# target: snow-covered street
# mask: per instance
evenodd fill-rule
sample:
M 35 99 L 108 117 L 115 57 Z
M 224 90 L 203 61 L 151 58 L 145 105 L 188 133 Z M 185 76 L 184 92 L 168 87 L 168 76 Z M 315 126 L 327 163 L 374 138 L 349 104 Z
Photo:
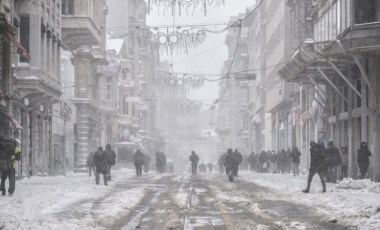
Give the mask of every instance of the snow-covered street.
M 291 175 L 267 174 L 260 174 L 243 171 L 234 183 L 230 183 L 224 174 L 205 174 L 194 176 L 187 174 L 145 174 L 141 177 L 135 176 L 133 170 L 120 170 L 114 172 L 114 177 L 109 186 L 95 185 L 93 177 L 83 174 L 71 174 L 65 177 L 35 177 L 17 182 L 16 192 L 13 197 L 4 196 L 0 198 L 0 229 L 235 229 L 378 229 L 380 225 L 380 185 L 367 181 L 344 181 L 339 184 L 328 184 L 328 193 L 320 194 L 321 186 L 318 178 L 314 179 L 310 195 L 301 192 L 306 182 L 306 174 L 296 178 Z

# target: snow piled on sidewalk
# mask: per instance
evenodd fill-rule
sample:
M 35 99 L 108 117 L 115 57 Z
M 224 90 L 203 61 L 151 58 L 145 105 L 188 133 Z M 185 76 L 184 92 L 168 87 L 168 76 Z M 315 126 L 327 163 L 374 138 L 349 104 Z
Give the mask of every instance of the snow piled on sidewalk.
M 289 174 L 284 175 L 278 174 L 262 174 L 246 172 L 242 172 L 240 179 L 256 183 L 261 186 L 270 188 L 278 194 L 281 199 L 288 200 L 311 206 L 317 207 L 320 212 L 330 217 L 330 220 L 336 219 L 339 223 L 345 223 L 355 228 L 364 230 L 380 229 L 380 184 L 365 180 L 360 181 L 351 179 L 346 179 L 337 184 L 327 183 L 327 193 L 321 194 L 322 188 L 318 175 L 314 176 L 310 193 L 306 194 L 300 192 L 306 187 L 307 179 L 307 175 L 303 175 L 296 177 Z
M 91 205 L 92 201 L 100 200 L 109 193 L 118 181 L 126 180 L 134 175 L 133 171 L 125 170 L 121 170 L 113 175 L 125 175 L 123 176 L 115 176 L 108 186 L 104 186 L 101 179 L 100 185 L 96 185 L 94 177 L 90 177 L 84 173 L 72 173 L 66 176 L 42 177 L 37 177 L 27 178 L 16 182 L 16 189 L 15 193 L 12 197 L 6 196 L 0 196 L 0 229 L 6 230 L 11 229 L 90 229 L 105 229 L 94 221 L 94 217 L 99 217 L 100 213 L 89 213 L 85 211 L 92 209 L 84 206 Z M 130 196 L 126 197 L 125 203 L 120 197 L 117 202 L 126 207 L 130 207 L 139 201 L 143 193 L 142 188 L 137 191 L 131 191 Z M 112 208 L 108 209 L 103 211 L 109 212 Z M 79 216 L 81 218 L 74 218 Z

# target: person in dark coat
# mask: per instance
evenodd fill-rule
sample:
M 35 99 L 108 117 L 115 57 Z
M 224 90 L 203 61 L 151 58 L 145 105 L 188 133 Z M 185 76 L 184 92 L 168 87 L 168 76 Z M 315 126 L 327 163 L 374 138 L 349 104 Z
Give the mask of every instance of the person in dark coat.
M 107 175 L 107 180 L 111 181 L 111 167 L 115 165 L 116 163 L 116 153 L 111 149 L 111 145 L 107 143 L 105 152 L 107 157 L 107 168 L 108 170 Z
M 234 175 L 234 176 L 238 176 L 239 165 L 242 163 L 243 158 L 241 153 L 240 153 L 236 148 L 234 152 L 234 156 L 236 159 L 236 165 L 235 163 L 233 171 Z
M 18 138 L 18 131 L 15 131 L 13 140 L 4 140 L 0 148 L 0 163 L 1 181 L 0 188 L 2 193 L 2 197 L 6 195 L 5 183 L 7 179 L 9 180 L 8 195 L 11 196 L 14 194 L 16 186 L 16 167 L 17 161 L 21 161 L 21 149 L 20 142 Z
M 95 171 L 94 158 L 93 160 L 94 156 L 94 153 L 92 152 L 90 152 L 87 158 L 86 165 L 89 169 L 89 176 L 93 175 L 92 174 L 92 172 L 93 170 L 95 175 Z
M 309 172 L 307 184 L 307 188 L 302 192 L 307 193 L 309 193 L 312 180 L 313 176 L 317 173 L 319 175 L 322 185 L 323 188 L 322 193 L 326 192 L 326 183 L 324 177 L 324 171 L 325 153 L 325 149 L 323 145 L 322 144 L 318 144 L 313 141 L 310 141 L 310 146 L 311 146 L 310 150 L 310 154 L 311 158 Z
M 133 162 L 135 166 L 136 170 L 136 172 L 137 176 L 141 176 L 142 174 L 142 166 L 144 165 L 145 157 L 145 156 L 139 149 L 134 153 L 133 158 Z
M 95 172 L 95 181 L 98 186 L 99 184 L 99 175 L 102 174 L 103 176 L 104 181 L 104 185 L 107 185 L 107 181 L 108 165 L 108 158 L 106 154 L 103 150 L 102 146 L 99 146 L 97 151 L 95 152 L 94 156 Z
M 228 149 L 227 152 L 225 159 L 225 165 L 224 163 L 226 170 L 226 174 L 227 174 L 230 181 L 232 182 L 234 179 L 234 174 L 233 172 L 235 165 L 239 164 L 237 162 L 236 156 L 235 158 L 233 151 L 231 150 L 233 149 Z
M 252 153 L 249 155 L 247 160 L 248 160 L 249 165 L 249 169 L 250 171 L 254 171 L 255 169 L 256 161 L 255 163 L 256 159 L 254 152 L 250 152 Z
M 200 163 L 199 166 L 199 172 L 200 174 L 208 172 L 207 171 L 207 169 L 205 164 L 204 163 Z
M 348 159 L 347 148 L 345 147 L 341 147 L 341 152 L 340 150 L 341 156 L 341 172 L 340 179 L 342 180 L 347 177 L 348 163 Z
M 300 158 L 301 154 L 297 147 L 294 147 L 291 154 L 291 158 L 293 165 L 293 174 L 294 176 L 298 176 L 299 174 L 299 170 Z
M 368 148 L 368 146 L 367 142 L 362 141 L 360 145 L 360 149 L 358 151 L 357 161 L 359 166 L 360 172 L 360 178 L 365 180 L 367 172 L 369 164 L 369 157 L 372 155 Z
M 165 172 L 165 168 L 167 163 L 166 161 L 166 157 L 164 153 L 162 152 L 156 152 L 156 162 L 157 172 L 159 173 L 163 173 Z
M 197 173 L 197 169 L 199 158 L 199 156 L 194 152 L 196 151 L 192 151 L 192 152 L 189 158 L 189 161 L 191 161 L 192 171 L 192 175 L 196 175 Z
M 327 153 L 326 157 L 327 159 L 325 160 L 327 168 L 327 176 L 328 182 L 336 183 L 336 182 L 338 175 L 338 167 L 339 167 L 341 163 L 341 159 L 339 151 L 334 145 L 334 144 L 331 140 L 328 145 Z

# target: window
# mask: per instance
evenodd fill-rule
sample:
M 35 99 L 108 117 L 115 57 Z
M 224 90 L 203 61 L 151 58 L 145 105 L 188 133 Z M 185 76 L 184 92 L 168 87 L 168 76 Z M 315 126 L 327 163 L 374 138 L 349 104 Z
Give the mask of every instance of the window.
M 355 24 L 358 24 L 369 23 L 377 21 L 376 18 L 376 9 L 380 7 L 379 1 L 371 0 L 355 0 Z
M 75 10 L 75 1 L 73 0 L 62 0 L 62 15 L 74 15 L 75 11 L 74 8 Z
M 20 42 L 23 47 L 29 52 L 30 50 L 30 20 L 29 16 L 20 16 Z M 29 59 L 28 59 L 24 57 L 20 56 L 20 62 L 29 62 Z
M 108 79 L 107 77 L 106 88 L 106 99 L 107 101 L 111 101 L 112 99 L 112 79 L 110 76 Z

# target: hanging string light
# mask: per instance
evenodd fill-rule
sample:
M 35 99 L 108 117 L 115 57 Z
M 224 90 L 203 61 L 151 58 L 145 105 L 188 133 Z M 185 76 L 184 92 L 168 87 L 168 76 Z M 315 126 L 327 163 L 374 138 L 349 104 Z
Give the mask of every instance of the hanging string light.
M 148 8 L 149 12 L 150 12 L 152 8 L 156 8 L 159 10 L 163 10 L 165 14 L 165 12 L 170 11 L 173 16 L 177 10 L 179 16 L 181 16 L 183 11 L 184 11 L 189 15 L 194 13 L 195 9 L 199 8 L 203 11 L 204 15 L 207 15 L 207 8 L 210 7 L 219 7 L 224 4 L 225 0 L 148 0 Z

